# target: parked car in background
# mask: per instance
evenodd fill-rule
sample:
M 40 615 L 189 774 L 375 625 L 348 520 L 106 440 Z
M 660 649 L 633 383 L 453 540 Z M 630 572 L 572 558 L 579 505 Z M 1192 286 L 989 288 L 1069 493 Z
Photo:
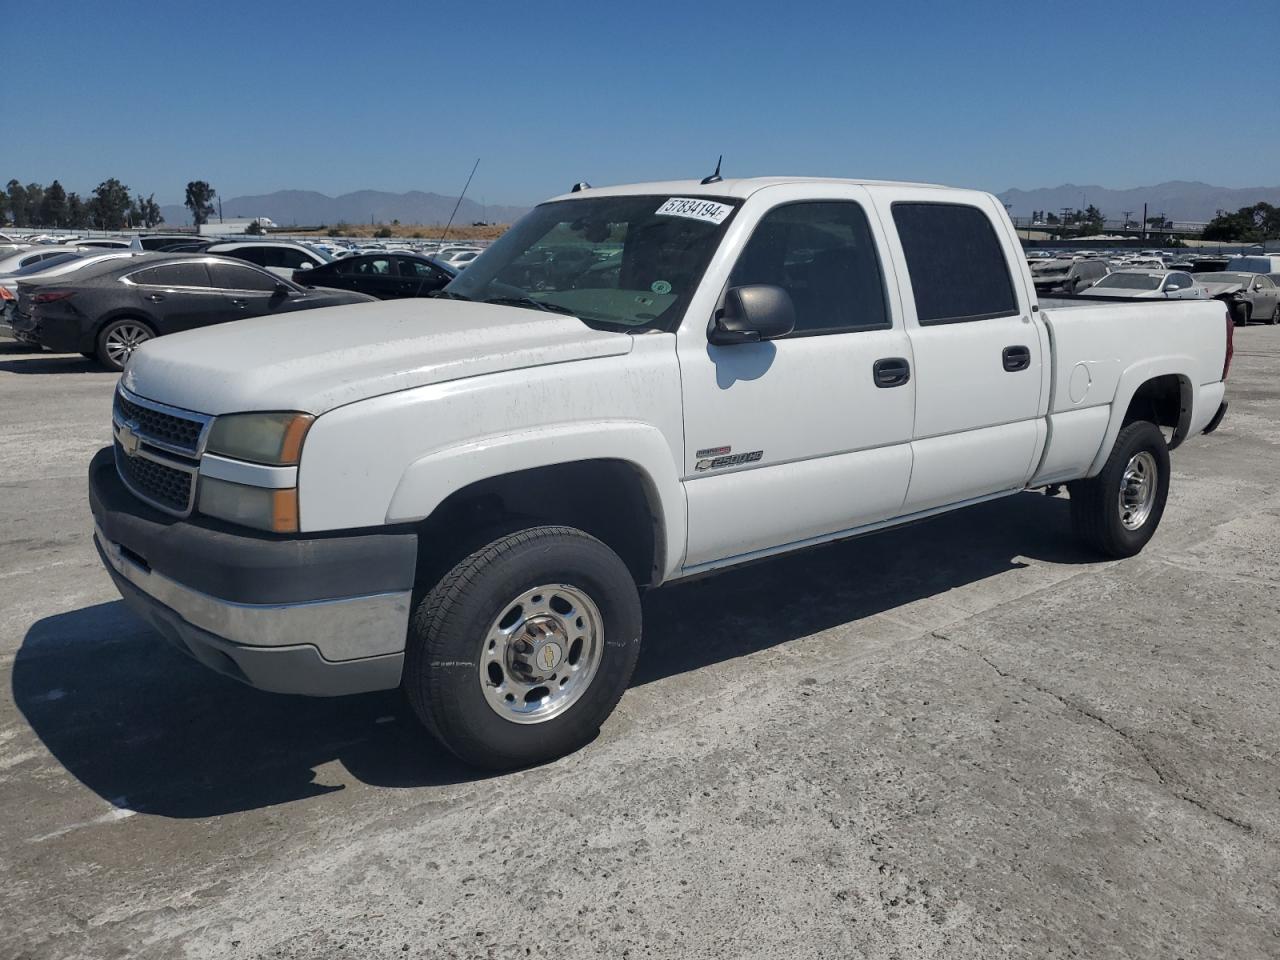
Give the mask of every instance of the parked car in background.
M 96 238 L 80 239 L 70 238 L 63 243 L 87 248 L 106 249 L 128 249 L 133 246 L 132 241 L 122 238 Z
M 319 286 L 356 291 L 382 299 L 408 298 L 425 296 L 441 288 L 456 276 L 456 269 L 424 256 L 405 252 L 351 255 L 311 269 L 294 271 L 292 278 L 296 283 L 306 286 Z
M 35 246 L 25 250 L 21 250 L 0 258 L 0 276 L 10 275 L 24 268 L 33 264 L 57 258 L 62 259 L 81 255 L 82 251 L 77 248 Z
M 1254 273 L 1225 271 L 1206 274 L 1199 274 L 1195 277 L 1205 289 L 1209 297 L 1226 303 L 1236 324 L 1243 325 L 1255 320 L 1275 324 L 1280 323 L 1280 287 L 1267 275 Z
M 1134 298 L 1143 299 L 1208 299 L 1206 292 L 1189 273 L 1178 271 L 1156 271 L 1125 269 L 1112 272 L 1089 287 L 1079 291 L 1081 296 Z
M 231 258 L 174 254 L 149 254 L 122 263 L 106 262 L 84 270 L 67 283 L 37 284 L 19 283 L 19 298 L 12 325 L 17 339 L 60 352 L 77 352 L 94 357 L 110 368 L 121 371 L 137 346 L 157 336 L 229 321 L 334 305 L 373 302 L 374 298 L 348 291 L 303 288 L 255 266 Z
M 1232 272 L 1266 274 L 1280 272 L 1280 254 L 1261 254 L 1259 255 L 1244 255 L 1231 257 L 1226 266 L 1226 270 Z
M 1192 260 L 1194 269 L 1191 272 L 1196 275 L 1205 273 L 1223 271 L 1227 268 L 1228 258 L 1224 257 L 1198 257 Z
M 200 239 L 195 234 L 144 234 L 132 238 L 130 245 L 134 250 L 159 251 L 166 247 L 176 243 L 187 242 Z
M 290 279 L 294 272 L 320 266 L 328 262 L 327 258 L 317 251 L 302 244 L 282 241 L 232 241 L 211 244 L 205 252 L 218 255 L 234 257 L 264 268 L 277 275 Z
M 1095 283 L 1108 274 L 1110 268 L 1105 261 L 1093 259 L 1083 260 L 1057 259 L 1031 265 L 1032 278 L 1038 294 L 1073 294 Z

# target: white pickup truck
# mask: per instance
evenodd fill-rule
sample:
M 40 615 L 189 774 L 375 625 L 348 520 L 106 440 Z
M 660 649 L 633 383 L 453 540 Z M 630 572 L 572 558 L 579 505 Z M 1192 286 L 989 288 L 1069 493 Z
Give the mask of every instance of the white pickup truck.
M 581 188 L 536 207 L 434 299 L 345 306 L 212 327 L 148 342 L 129 361 L 114 399 L 114 443 L 92 461 L 89 483 L 97 546 L 124 598 L 168 639 L 211 668 L 265 690 L 327 696 L 402 686 L 418 716 L 446 747 L 468 762 L 506 768 L 556 757 L 589 741 L 625 691 L 640 649 L 642 590 L 701 573 L 907 522 L 1031 488 L 1067 483 L 1077 531 L 1104 555 L 1127 557 L 1143 548 L 1160 522 L 1170 479 L 1169 450 L 1221 421 L 1233 326 L 1220 302 L 1040 303 L 1013 228 L 998 200 L 985 193 L 925 185 L 776 178 Z

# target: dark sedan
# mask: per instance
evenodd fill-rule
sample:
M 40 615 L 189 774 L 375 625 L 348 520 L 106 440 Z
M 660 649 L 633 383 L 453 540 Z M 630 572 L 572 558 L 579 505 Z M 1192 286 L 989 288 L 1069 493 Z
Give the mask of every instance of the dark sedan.
M 422 255 L 404 252 L 379 252 L 345 257 L 311 269 L 295 271 L 292 276 L 295 282 L 308 286 L 315 285 L 349 290 L 368 294 L 381 299 L 411 298 L 425 296 L 443 287 L 456 275 L 456 271 L 449 266 Z
M 12 325 L 15 338 L 59 352 L 78 352 L 97 359 L 111 369 L 121 370 L 136 347 L 153 337 L 233 320 L 328 306 L 374 301 L 373 297 L 347 291 L 300 287 L 244 261 L 224 257 L 158 253 L 110 262 L 74 274 L 74 283 L 20 284 L 17 308 Z

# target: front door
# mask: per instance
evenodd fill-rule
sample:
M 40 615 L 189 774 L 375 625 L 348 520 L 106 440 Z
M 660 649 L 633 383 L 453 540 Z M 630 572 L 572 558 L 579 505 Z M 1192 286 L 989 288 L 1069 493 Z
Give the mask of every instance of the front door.
M 214 284 L 224 296 L 229 307 L 227 319 L 261 316 L 275 312 L 290 302 L 288 291 L 281 290 L 282 280 L 263 269 L 245 264 L 229 262 L 211 262 L 210 273 Z
M 796 311 L 795 333 L 774 341 L 721 346 L 707 343 L 708 316 L 686 316 L 677 339 L 685 417 L 685 475 L 689 518 L 685 570 L 718 566 L 786 545 L 821 538 L 898 515 L 912 469 L 910 445 L 915 391 L 911 345 L 903 326 L 895 289 L 887 283 L 883 237 L 862 187 L 835 184 L 821 188 L 822 200 L 784 185 L 760 190 L 744 204 L 735 226 L 755 223 L 735 263 L 713 266 L 703 283 L 731 286 L 771 283 L 788 291 Z
M 881 219 L 892 226 L 890 242 L 899 248 L 898 261 L 908 268 L 899 280 L 915 362 L 916 390 L 912 477 L 903 513 L 909 514 L 1021 487 L 1031 475 L 1043 439 L 1042 400 L 1046 346 L 1041 339 L 1041 325 L 1033 321 L 1027 292 L 1011 265 L 1022 255 L 1011 238 L 995 227 L 1003 218 L 988 195 L 973 193 L 969 202 L 937 202 L 937 192 L 917 187 L 876 194 Z

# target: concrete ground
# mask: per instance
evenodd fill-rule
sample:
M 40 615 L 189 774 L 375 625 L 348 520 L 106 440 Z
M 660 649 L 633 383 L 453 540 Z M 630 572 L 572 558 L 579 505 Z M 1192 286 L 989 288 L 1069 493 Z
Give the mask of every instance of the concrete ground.
M 514 775 L 477 776 L 436 749 L 389 694 L 323 702 L 261 694 L 214 675 L 165 647 L 121 606 L 91 547 L 83 469 L 106 439 L 112 378 L 79 358 L 0 351 L 0 668 L 10 680 L 0 692 L 0 956 L 29 958 L 318 957 L 545 957 L 1254 958 L 1280 955 L 1280 328 L 1239 329 L 1225 425 L 1176 452 L 1171 501 L 1159 534 L 1138 559 L 1098 563 L 1071 540 L 1065 499 L 1032 494 L 658 592 L 646 599 L 647 645 L 634 685 L 595 743 L 568 759 Z

